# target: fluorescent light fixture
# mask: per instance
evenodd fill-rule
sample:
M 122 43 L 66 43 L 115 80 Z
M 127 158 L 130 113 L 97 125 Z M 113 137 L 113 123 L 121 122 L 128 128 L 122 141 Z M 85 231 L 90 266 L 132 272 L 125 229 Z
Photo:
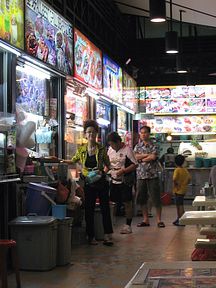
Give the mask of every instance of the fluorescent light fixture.
M 19 51 L 12 47 L 2 42 L 0 42 L 0 48 L 4 48 L 3 49 L 16 55 L 16 56 L 20 56 L 21 54 Z
M 127 65 L 131 62 L 131 58 L 128 58 L 128 59 L 125 64 Z
M 182 68 L 183 69 L 177 69 L 177 73 L 182 74 L 188 73 L 188 71 L 187 70 Z
M 110 123 L 111 122 L 107 120 L 102 118 L 97 118 L 97 121 L 99 125 L 108 126 Z
M 100 97 L 100 99 L 104 100 L 112 104 L 113 103 L 112 99 L 109 98 L 102 95 L 98 96 Z
M 18 65 L 18 66 L 15 68 L 19 71 L 23 73 L 23 72 L 37 77 L 41 79 L 50 79 L 50 73 L 43 70 L 37 67 L 37 68 L 33 65 L 30 63 L 26 64 L 25 63 L 23 67 Z
M 86 90 L 86 94 L 87 94 L 91 97 L 97 100 L 99 99 L 99 97 L 98 92 L 97 92 L 90 88 L 87 88 Z
M 37 67 L 39 66 L 44 69 L 49 71 L 51 73 L 56 74 L 61 77 L 67 77 L 64 74 L 56 70 L 55 70 L 44 64 L 40 61 L 36 59 L 34 59 L 34 58 L 24 54 L 21 55 L 21 57 L 25 60 L 29 62 L 27 64 L 31 63 L 32 64 L 37 65 Z M 33 67 L 35 67 L 34 65 Z
M 150 19 L 150 21 L 156 23 L 165 22 L 166 20 L 166 1 L 164 0 L 149 0 Z
M 82 126 L 77 126 L 75 127 L 76 131 L 77 131 L 81 132 L 85 130 L 84 129 Z

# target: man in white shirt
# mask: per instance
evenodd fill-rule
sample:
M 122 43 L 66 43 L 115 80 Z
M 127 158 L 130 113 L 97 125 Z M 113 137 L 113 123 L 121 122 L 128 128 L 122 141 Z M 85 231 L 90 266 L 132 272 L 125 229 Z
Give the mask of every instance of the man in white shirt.
M 112 132 L 108 135 L 107 139 L 110 146 L 108 150 L 108 154 L 110 161 L 111 186 L 110 193 L 110 197 L 112 201 L 117 203 L 120 202 L 124 203 L 125 209 L 126 219 L 126 223 L 119 232 L 122 234 L 128 234 L 132 233 L 131 225 L 132 219 L 132 192 L 133 180 L 133 176 L 131 172 L 135 171 L 137 166 L 137 161 L 132 150 L 127 146 L 123 143 L 121 138 L 117 132 Z

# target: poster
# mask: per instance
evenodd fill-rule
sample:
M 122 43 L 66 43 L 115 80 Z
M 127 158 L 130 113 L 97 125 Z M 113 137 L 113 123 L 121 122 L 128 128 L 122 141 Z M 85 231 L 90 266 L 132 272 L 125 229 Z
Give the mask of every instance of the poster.
M 159 87 L 145 87 L 145 100 L 146 112 L 151 114 L 156 113 L 167 113 L 186 114 L 209 113 L 216 113 L 216 85 L 199 85 L 195 86 L 181 86 Z
M 26 49 L 28 53 L 32 55 L 46 63 L 51 65 L 65 73 L 69 75 L 73 74 L 72 73 L 73 61 L 73 30 L 71 24 L 63 18 L 58 14 L 44 2 L 40 0 L 26 0 L 25 37 Z
M 103 89 L 102 88 L 102 52 L 80 32 L 76 29 L 74 29 L 74 65 L 75 63 L 74 75 L 77 79 L 99 90 Z
M 152 134 L 153 133 L 186 133 L 184 134 L 191 133 L 189 134 L 198 133 L 208 133 L 206 132 L 215 133 L 216 131 L 216 115 L 189 115 L 187 116 L 156 116 L 152 119 L 146 119 L 140 120 L 142 126 L 143 125 L 147 125 L 151 127 Z
M 79 96 L 75 94 L 74 93 L 73 88 L 72 88 L 69 86 L 67 86 L 65 97 L 65 106 L 66 112 L 70 112 L 68 113 L 74 114 L 75 119 L 74 120 L 74 124 L 82 126 L 84 121 L 87 119 L 87 100 L 85 96 Z
M 0 38 L 21 49 L 24 49 L 24 0 L 0 0 Z
M 40 78 L 34 75 L 34 69 L 30 75 L 29 70 L 25 73 L 25 68 L 20 68 L 22 67 L 17 66 L 16 73 L 16 103 L 19 104 L 19 107 L 26 112 L 38 115 L 45 116 L 43 115 L 48 115 L 48 100 L 47 102 L 49 92 L 47 83 L 47 79 Z
M 125 106 L 135 112 L 137 111 L 137 103 L 138 105 L 137 92 L 136 81 L 124 71 L 123 72 L 123 97 L 122 101 Z
M 103 93 L 108 97 L 120 103 L 123 103 L 122 98 L 122 69 L 113 61 L 107 56 L 103 54 Z
M 125 130 L 126 132 L 127 128 L 127 116 L 126 112 L 118 108 L 117 121 L 117 129 Z

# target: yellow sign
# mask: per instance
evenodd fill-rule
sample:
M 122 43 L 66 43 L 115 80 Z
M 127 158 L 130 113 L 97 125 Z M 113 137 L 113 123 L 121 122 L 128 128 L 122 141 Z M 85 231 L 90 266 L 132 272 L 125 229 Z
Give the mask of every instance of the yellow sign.
M 0 38 L 6 41 L 19 48 L 24 49 L 24 1 L 22 0 L 0 0 Z

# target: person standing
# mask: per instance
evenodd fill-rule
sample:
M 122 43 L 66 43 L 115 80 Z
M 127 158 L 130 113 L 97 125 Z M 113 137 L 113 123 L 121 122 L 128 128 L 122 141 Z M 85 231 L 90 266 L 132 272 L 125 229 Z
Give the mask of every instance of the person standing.
M 156 208 L 156 212 L 157 226 L 161 228 L 165 227 L 165 223 L 161 221 L 161 216 L 162 208 L 160 194 L 160 184 L 158 174 L 158 168 L 157 170 L 158 165 L 157 161 L 158 157 L 156 147 L 150 140 L 150 131 L 151 133 L 150 127 L 146 126 L 142 126 L 140 129 L 140 142 L 135 146 L 134 150 L 137 161 L 138 159 L 137 178 L 137 204 L 140 204 L 143 216 L 143 221 L 137 224 L 138 227 L 143 227 L 150 226 L 149 222 L 148 209 L 148 199 L 150 198 L 153 206 Z
M 82 176 L 84 180 L 85 210 L 86 231 L 88 237 L 88 241 L 90 245 L 96 245 L 99 243 L 95 240 L 94 221 L 94 214 L 95 208 L 96 198 L 99 198 L 100 202 L 100 206 L 102 215 L 103 225 L 105 235 L 103 244 L 109 246 L 113 245 L 112 239 L 112 235 L 113 231 L 110 213 L 109 198 L 109 183 L 106 179 L 105 168 L 109 169 L 110 163 L 109 158 L 107 154 L 106 148 L 100 144 L 96 142 L 96 139 L 99 128 L 97 122 L 93 120 L 88 120 L 84 122 L 84 132 L 88 143 L 80 146 L 71 161 L 65 161 L 72 163 L 80 162 L 82 165 Z
M 179 226 L 183 226 L 179 223 L 179 219 L 184 213 L 184 196 L 187 190 L 187 186 L 191 180 L 191 176 L 187 169 L 181 166 L 184 164 L 185 158 L 183 155 L 177 155 L 175 158 L 175 163 L 177 167 L 175 169 L 173 175 L 173 193 L 175 196 L 175 200 L 177 211 L 177 218 L 173 223 L 173 225 Z
M 120 231 L 121 234 L 129 234 L 133 232 L 131 227 L 133 211 L 132 206 L 132 197 L 133 179 L 135 179 L 135 175 L 133 176 L 131 172 L 135 171 L 137 166 L 137 161 L 132 150 L 127 146 L 123 143 L 121 138 L 117 132 L 111 132 L 107 138 L 108 143 L 110 146 L 108 150 L 108 154 L 110 161 L 111 184 L 110 191 L 110 198 L 112 202 L 119 203 L 123 203 L 125 208 L 126 224 L 124 224 Z M 128 175 L 128 181 L 124 180 L 126 175 Z

